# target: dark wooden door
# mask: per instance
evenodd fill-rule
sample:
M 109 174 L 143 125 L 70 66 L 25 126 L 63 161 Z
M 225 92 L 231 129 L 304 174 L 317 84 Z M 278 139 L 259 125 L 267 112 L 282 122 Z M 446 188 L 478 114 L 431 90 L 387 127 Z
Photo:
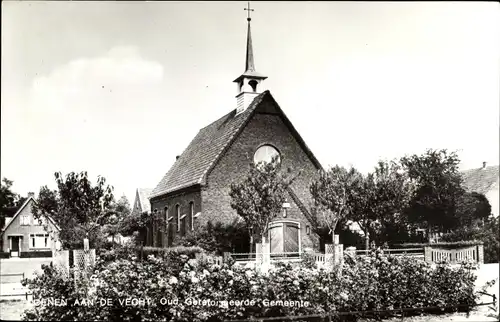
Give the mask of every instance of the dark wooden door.
M 286 223 L 284 229 L 284 251 L 287 253 L 298 253 L 299 251 L 299 232 L 298 228 L 299 228 L 297 224 L 290 223 Z
M 20 237 L 18 236 L 13 236 L 12 239 L 12 249 L 10 250 L 17 252 L 19 251 L 19 243 Z

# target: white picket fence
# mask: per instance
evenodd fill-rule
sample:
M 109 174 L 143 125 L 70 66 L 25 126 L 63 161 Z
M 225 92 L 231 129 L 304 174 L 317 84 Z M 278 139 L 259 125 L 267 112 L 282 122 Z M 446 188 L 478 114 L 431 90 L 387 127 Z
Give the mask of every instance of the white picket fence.
M 484 263 L 483 249 L 483 245 L 476 245 L 455 249 L 446 249 L 446 248 L 437 246 L 427 247 L 424 248 L 425 256 L 426 260 L 433 263 L 445 261 L 453 264 L 457 264 L 461 262 L 467 261 L 471 262 Z

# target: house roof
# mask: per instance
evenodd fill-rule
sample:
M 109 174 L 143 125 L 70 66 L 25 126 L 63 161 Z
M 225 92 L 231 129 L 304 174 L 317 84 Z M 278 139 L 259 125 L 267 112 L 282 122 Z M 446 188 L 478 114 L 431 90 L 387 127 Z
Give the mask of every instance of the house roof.
M 483 168 L 479 168 L 466 170 L 462 172 L 463 180 L 464 178 L 463 184 L 466 190 L 479 193 L 484 194 L 488 193 L 499 181 L 499 166 L 497 165 L 495 166 L 488 166 Z
M 2 229 L 2 233 L 5 232 L 10 225 L 17 217 L 28 204 L 31 201 L 36 202 L 34 198 L 35 197 L 29 196 L 25 201 L 21 207 L 19 208 L 15 214 L 8 223 L 6 221 L 6 224 L 4 228 Z M 49 221 L 55 226 L 57 230 L 60 230 L 60 228 L 50 216 L 46 216 Z
M 142 211 L 145 212 L 150 212 L 151 209 L 149 200 L 149 196 L 150 196 L 153 190 L 154 189 L 148 188 L 138 188 L 137 190 Z
M 286 116 L 276 102 L 269 91 L 265 91 L 257 96 L 246 110 L 238 114 L 234 110 L 224 116 L 211 124 L 201 129 L 182 154 L 172 166 L 153 191 L 150 198 L 160 196 L 184 188 L 199 184 L 204 184 L 207 175 L 215 165 L 224 152 L 229 147 L 251 118 L 258 106 L 264 101 L 269 101 L 273 103 L 287 125 L 298 142 L 311 159 L 318 169 L 322 168 L 319 162 L 312 153 Z

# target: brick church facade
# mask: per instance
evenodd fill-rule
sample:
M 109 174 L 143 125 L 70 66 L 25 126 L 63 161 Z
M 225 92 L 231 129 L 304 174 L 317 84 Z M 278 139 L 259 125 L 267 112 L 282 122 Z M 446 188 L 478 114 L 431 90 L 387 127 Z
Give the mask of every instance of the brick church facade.
M 148 237 L 147 245 L 169 247 L 175 237 L 184 235 L 199 225 L 219 221 L 229 223 L 240 216 L 231 208 L 229 192 L 231 183 L 242 181 L 249 172 L 251 163 L 268 160 L 271 156 L 278 155 L 281 163 L 278 172 L 290 168 L 301 173 L 289 188 L 286 207 L 271 223 L 268 234 L 273 252 L 301 252 L 305 247 L 318 249 L 320 241 L 311 226 L 313 221 L 308 209 L 312 202 L 309 190 L 310 184 L 321 166 L 269 91 L 260 92 L 260 85 L 267 77 L 255 72 L 250 25 L 250 18 L 248 18 L 246 65 L 245 72 L 235 80 L 238 86 L 238 94 L 236 98 L 236 108 L 221 118 L 201 129 L 170 169 L 150 194 L 149 199 L 152 214 L 164 218 L 168 228 L 151 227 L 152 236 Z

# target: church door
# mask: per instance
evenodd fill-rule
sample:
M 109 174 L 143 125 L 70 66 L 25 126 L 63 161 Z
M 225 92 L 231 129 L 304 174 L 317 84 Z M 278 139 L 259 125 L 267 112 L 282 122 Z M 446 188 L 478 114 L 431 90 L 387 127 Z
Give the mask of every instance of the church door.
M 284 227 L 284 252 L 287 253 L 298 253 L 299 251 L 299 229 L 298 224 L 292 223 L 286 223 Z
M 270 251 L 275 254 L 280 253 L 287 253 L 283 256 L 297 256 L 300 251 L 300 228 L 299 223 L 295 222 L 274 222 L 269 225 L 269 231 Z

